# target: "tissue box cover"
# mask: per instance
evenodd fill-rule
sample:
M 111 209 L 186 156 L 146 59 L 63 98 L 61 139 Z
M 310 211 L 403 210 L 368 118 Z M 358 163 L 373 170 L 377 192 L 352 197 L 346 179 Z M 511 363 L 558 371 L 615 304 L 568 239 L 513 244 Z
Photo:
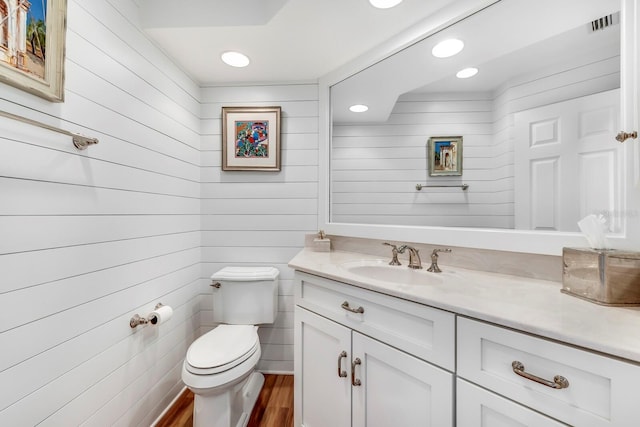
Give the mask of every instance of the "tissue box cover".
M 563 248 L 563 283 L 562 292 L 600 304 L 617 306 L 640 305 L 640 252 L 629 252 L 614 250 L 604 250 L 584 248 Z

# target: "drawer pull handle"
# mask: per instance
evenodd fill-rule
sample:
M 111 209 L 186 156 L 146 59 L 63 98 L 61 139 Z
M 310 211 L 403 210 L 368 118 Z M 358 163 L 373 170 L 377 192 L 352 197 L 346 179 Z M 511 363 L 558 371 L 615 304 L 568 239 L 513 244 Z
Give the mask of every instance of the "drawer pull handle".
M 347 357 L 347 352 L 345 351 L 343 351 L 339 354 L 338 359 L 338 375 L 340 378 L 344 378 L 348 375 L 346 371 L 342 370 L 342 364 L 341 366 L 342 359 Z
M 344 301 L 341 305 L 341 307 L 345 310 L 349 311 L 349 312 L 361 314 L 364 313 L 364 308 L 361 306 L 357 308 L 351 308 L 348 302 L 349 301 Z
M 351 378 L 352 386 L 361 386 L 361 380 L 355 378 L 355 369 L 356 365 L 361 365 L 362 362 L 361 362 L 360 358 L 356 358 L 352 363 L 352 367 Z
M 513 361 L 512 366 L 513 372 L 520 376 L 533 381 L 551 388 L 558 389 L 563 389 L 569 387 L 569 381 L 565 377 L 558 375 L 554 376 L 553 381 L 550 381 L 531 374 L 526 372 L 524 366 L 521 362 L 517 361 Z

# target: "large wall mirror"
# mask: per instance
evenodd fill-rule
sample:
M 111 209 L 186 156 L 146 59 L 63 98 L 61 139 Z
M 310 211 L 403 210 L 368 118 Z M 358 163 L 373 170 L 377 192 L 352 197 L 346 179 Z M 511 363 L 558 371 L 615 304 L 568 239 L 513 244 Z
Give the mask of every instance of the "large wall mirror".
M 437 28 L 427 37 L 358 72 L 329 85 L 329 135 L 326 227 L 337 233 L 367 237 L 397 238 L 422 236 L 424 242 L 559 254 L 562 246 L 585 245 L 576 223 L 587 214 L 599 214 L 606 218 L 613 246 L 628 247 L 628 219 L 633 220 L 637 196 L 631 189 L 634 174 L 633 147 L 616 142 L 615 136 L 623 127 L 621 105 L 621 30 L 624 26 L 622 0 L 607 1 L 597 0 L 500 0 L 443 28 Z M 435 57 L 432 51 L 439 42 L 454 39 L 464 42 L 463 50 L 451 57 Z M 461 165 L 451 164 L 447 153 L 428 144 L 429 138 L 452 138 Z M 366 112 L 350 111 L 352 105 L 367 105 Z M 434 173 L 437 166 L 451 169 L 454 173 Z M 457 76 L 463 70 L 478 72 L 471 76 Z

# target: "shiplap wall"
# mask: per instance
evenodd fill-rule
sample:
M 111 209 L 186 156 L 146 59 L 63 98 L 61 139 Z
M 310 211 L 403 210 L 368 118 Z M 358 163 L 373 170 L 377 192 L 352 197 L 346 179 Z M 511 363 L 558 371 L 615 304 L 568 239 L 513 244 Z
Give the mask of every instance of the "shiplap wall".
M 388 121 L 383 124 L 369 125 L 334 125 L 332 145 L 332 219 L 339 222 L 358 223 L 417 225 L 506 227 L 505 219 L 512 215 L 512 206 L 505 198 L 503 188 L 496 188 L 504 178 L 506 165 L 492 157 L 493 131 L 492 97 L 490 93 L 445 93 L 441 94 L 414 94 L 402 96 L 396 104 Z M 427 143 L 429 136 L 463 136 L 463 176 L 429 177 L 427 170 Z M 425 188 L 418 192 L 415 187 L 417 183 L 433 185 L 452 185 L 469 184 L 469 190 L 463 191 L 459 188 Z
M 268 372 L 293 372 L 293 272 L 286 264 L 304 245 L 304 234 L 316 231 L 318 194 L 318 88 L 316 84 L 292 84 L 288 85 L 263 85 L 236 87 L 207 87 L 202 90 L 202 176 L 203 252 L 202 277 L 207 278 L 226 265 L 272 265 L 280 269 L 279 314 L 274 324 L 262 326 L 259 331 L 263 354 L 257 368 Z M 240 106 L 265 106 L 278 105 L 282 107 L 281 151 L 282 167 L 280 172 L 221 171 L 221 107 Z M 202 310 L 203 331 L 213 328 L 210 295 L 203 302 Z
M 332 166 L 332 219 L 339 222 L 383 224 L 459 226 L 503 228 L 514 228 L 513 113 L 520 111 L 616 88 L 620 85 L 620 57 L 616 54 L 604 57 L 599 54 L 570 60 L 532 72 L 510 81 L 492 93 L 413 94 L 400 97 L 388 121 L 382 124 L 370 125 L 337 124 L 333 127 Z M 428 177 L 426 147 L 429 136 L 463 136 L 463 177 Z M 466 183 L 470 186 L 466 192 L 456 189 L 431 189 L 415 190 L 415 183 L 443 185 Z
M 0 84 L 0 109 L 101 139 L 99 144 L 79 153 L 69 137 L 6 119 L 0 120 L 0 374 L 0 426 L 149 425 L 181 388 L 180 369 L 183 358 L 200 325 L 200 300 L 208 285 L 201 279 L 200 120 L 199 88 L 147 39 L 137 25 L 137 7 L 131 0 L 68 0 L 65 103 L 51 103 L 8 86 Z M 174 307 L 174 319 L 157 327 L 129 328 L 129 318 L 136 313 L 147 315 L 158 301 Z

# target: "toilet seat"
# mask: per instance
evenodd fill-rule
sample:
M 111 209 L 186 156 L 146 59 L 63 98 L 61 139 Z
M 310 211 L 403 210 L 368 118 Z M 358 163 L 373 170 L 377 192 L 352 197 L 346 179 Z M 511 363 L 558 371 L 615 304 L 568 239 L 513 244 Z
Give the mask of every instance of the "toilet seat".
M 211 331 L 202 336 L 192 343 L 188 350 L 185 361 L 185 368 L 190 372 L 197 375 L 211 375 L 229 370 L 247 360 L 258 350 L 260 345 L 256 325 L 219 325 Z

